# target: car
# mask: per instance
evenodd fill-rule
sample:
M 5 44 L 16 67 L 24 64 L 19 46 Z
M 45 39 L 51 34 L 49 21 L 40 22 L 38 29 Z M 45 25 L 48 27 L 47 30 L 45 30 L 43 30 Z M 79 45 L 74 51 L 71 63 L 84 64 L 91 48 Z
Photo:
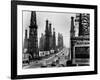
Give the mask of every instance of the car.
M 29 59 L 27 58 L 25 59 L 23 59 L 23 63 L 28 63 L 29 65 Z
M 52 62 L 51 66 L 56 66 L 56 62 Z
M 40 57 L 45 56 L 44 53 L 44 51 L 39 51 L 39 56 L 42 56 Z
M 47 67 L 47 64 L 45 62 L 40 66 L 43 67 Z
M 48 67 L 46 65 L 42 65 L 41 67 Z
M 35 62 L 38 63 L 38 61 Z

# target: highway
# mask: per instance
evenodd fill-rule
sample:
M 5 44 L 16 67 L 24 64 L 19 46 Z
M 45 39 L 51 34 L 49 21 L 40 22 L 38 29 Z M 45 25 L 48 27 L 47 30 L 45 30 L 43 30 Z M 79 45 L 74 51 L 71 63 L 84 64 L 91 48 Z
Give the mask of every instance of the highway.
M 61 64 L 66 65 L 66 62 L 69 58 L 68 59 L 69 49 L 65 48 L 64 47 L 61 51 L 55 54 L 54 54 L 51 56 L 49 58 L 36 61 L 32 62 L 27 66 L 23 67 L 26 69 L 27 68 L 34 68 L 47 67 L 52 67 L 52 64 L 55 63 L 55 68 L 57 66 L 61 66 Z M 57 60 L 59 63 L 56 63 Z

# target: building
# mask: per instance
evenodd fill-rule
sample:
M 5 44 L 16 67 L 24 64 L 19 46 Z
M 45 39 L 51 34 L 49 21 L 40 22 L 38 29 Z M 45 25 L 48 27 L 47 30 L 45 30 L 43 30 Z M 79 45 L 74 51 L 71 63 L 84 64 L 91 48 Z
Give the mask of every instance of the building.
M 89 52 L 90 48 L 89 44 L 90 44 L 89 40 L 90 40 L 89 36 L 90 30 L 89 32 L 90 26 L 90 22 L 89 17 L 90 19 L 89 14 L 76 14 L 75 21 L 73 16 L 72 18 L 71 16 L 71 25 L 70 36 L 71 44 L 70 42 L 71 52 L 71 62 L 70 63 L 74 65 L 74 64 L 77 65 L 89 65 Z M 78 30 L 77 31 L 76 33 L 76 29 L 75 31 L 76 26 Z M 75 23 L 75 27 L 74 25 Z M 77 35 L 75 34 L 77 33 Z
M 89 25 L 90 21 L 90 16 L 91 15 L 87 14 L 83 13 L 85 14 L 78 14 L 80 15 L 76 17 L 79 17 L 79 27 L 80 25 L 79 30 L 79 36 L 89 36 L 90 30 L 90 26 L 89 28 L 90 24 Z

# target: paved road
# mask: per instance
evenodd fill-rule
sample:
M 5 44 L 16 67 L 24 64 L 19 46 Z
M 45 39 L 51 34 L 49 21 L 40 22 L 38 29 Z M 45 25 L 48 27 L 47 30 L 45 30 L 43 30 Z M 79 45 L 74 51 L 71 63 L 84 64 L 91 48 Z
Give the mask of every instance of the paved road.
M 45 65 L 45 66 L 49 64 L 53 64 L 51 63 L 54 62 L 59 59 L 60 65 L 62 62 L 62 64 L 66 62 L 66 61 L 69 59 L 64 57 L 68 57 L 69 51 L 67 48 L 63 48 L 61 51 L 55 54 L 53 54 L 53 55 L 46 59 L 41 60 L 29 63 L 31 64 L 23 68 L 37 68 L 43 66 L 41 65 Z

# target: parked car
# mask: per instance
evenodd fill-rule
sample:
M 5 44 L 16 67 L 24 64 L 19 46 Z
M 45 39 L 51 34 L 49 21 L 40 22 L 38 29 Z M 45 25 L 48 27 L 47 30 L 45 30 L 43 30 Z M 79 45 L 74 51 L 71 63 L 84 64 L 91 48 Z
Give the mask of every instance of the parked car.
M 48 51 L 44 51 L 44 55 L 47 56 L 51 53 Z
M 47 67 L 47 64 L 45 62 L 40 66 L 43 67 Z
M 29 59 L 27 58 L 25 59 L 23 59 L 23 63 L 28 63 L 29 65 Z
M 24 64 L 27 63 L 29 64 L 32 57 L 29 53 L 25 54 L 22 55 L 24 55 L 22 61 Z
M 56 62 L 52 62 L 51 66 L 56 66 Z

